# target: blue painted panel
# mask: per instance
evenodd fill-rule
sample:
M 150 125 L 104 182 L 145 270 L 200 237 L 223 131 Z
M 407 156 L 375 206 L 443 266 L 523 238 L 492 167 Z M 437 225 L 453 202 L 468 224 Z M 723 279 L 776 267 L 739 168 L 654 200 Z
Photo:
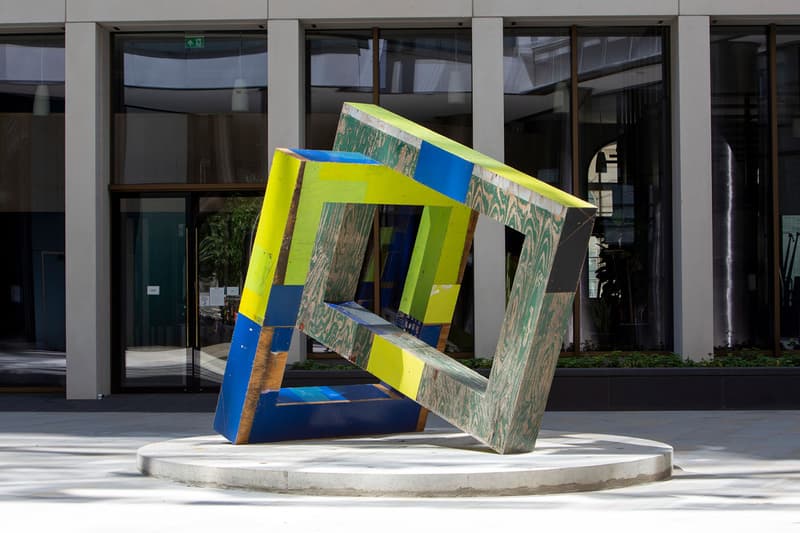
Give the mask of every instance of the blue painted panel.
M 415 180 L 434 189 L 451 198 L 460 202 L 465 202 L 473 168 L 473 164 L 455 155 L 423 141 L 420 149 L 418 161 L 414 176 Z
M 384 389 L 371 384 L 363 385 L 323 386 L 282 388 L 279 392 L 277 400 L 278 406 L 282 403 L 311 402 L 313 401 L 348 400 L 352 401 L 357 400 L 391 398 Z
M 410 399 L 379 399 L 350 402 L 324 403 L 303 403 L 284 405 L 275 405 L 275 400 L 279 392 L 263 393 L 260 399 L 249 441 L 252 443 L 313 438 L 328 438 L 346 436 L 408 432 L 415 431 L 421 407 Z
M 276 352 L 284 352 L 289 350 L 290 345 L 294 328 L 291 327 L 287 328 L 275 328 L 273 334 L 271 347 L 271 351 Z
M 272 287 L 269 300 L 265 314 L 264 322 L 264 326 L 283 327 L 295 327 L 297 317 L 304 285 L 277 285 Z
M 304 158 L 317 162 L 352 163 L 369 164 L 378 165 L 378 162 L 360 153 L 354 152 L 345 152 L 301 149 L 292 149 L 291 151 Z
M 214 429 L 232 442 L 236 439 L 242 412 L 261 330 L 261 326 L 240 313 L 237 318 L 222 385 L 218 400 L 214 423 Z
M 431 326 L 427 325 L 422 327 L 419 338 L 431 346 L 435 348 L 437 346 L 439 337 L 441 333 L 442 326 L 440 325 Z
M 345 396 L 329 387 L 325 386 L 314 386 L 312 387 L 305 387 L 283 388 L 280 390 L 278 398 L 278 406 L 282 403 L 313 402 L 338 401 L 346 400 Z

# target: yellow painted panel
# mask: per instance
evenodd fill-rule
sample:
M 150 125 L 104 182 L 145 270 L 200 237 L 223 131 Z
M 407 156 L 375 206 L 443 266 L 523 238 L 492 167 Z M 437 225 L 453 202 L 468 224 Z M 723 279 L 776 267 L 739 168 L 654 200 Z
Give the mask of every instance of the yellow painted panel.
M 251 255 L 244 287 L 240 303 L 239 312 L 259 324 L 263 322 L 265 312 L 274 275 L 274 259 L 272 254 L 255 242 Z
M 447 232 L 444 239 L 440 253 L 442 259 L 438 262 L 438 266 L 434 280 L 434 284 L 451 284 L 459 282 L 458 277 L 462 256 L 464 252 L 466 235 L 468 230 L 472 210 L 466 207 L 459 207 L 452 210 L 450 214 L 450 219 L 447 225 Z
M 275 269 L 286 229 L 292 199 L 302 164 L 301 160 L 291 152 L 279 148 L 274 154 L 265 196 L 260 215 L 242 296 L 240 301 L 239 312 L 259 324 L 262 324 L 271 289 L 274 282 Z
M 273 162 L 270 172 L 255 241 L 264 248 L 272 251 L 276 245 L 280 249 L 294 192 L 302 163 L 293 153 L 277 149 L 273 157 Z
M 411 353 L 376 335 L 373 342 L 366 370 L 411 399 L 416 399 L 425 364 Z
M 460 287 L 460 285 L 454 284 L 436 285 L 432 287 L 423 323 L 427 324 L 442 324 L 451 322 L 455 307 Z

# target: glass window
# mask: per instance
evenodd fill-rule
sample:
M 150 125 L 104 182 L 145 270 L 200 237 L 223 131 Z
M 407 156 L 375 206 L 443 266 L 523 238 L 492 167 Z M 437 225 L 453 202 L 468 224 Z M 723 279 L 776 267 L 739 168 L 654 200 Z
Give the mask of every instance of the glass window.
M 769 141 L 769 97 L 767 35 L 764 29 L 721 28 L 712 30 L 711 47 L 712 175 L 714 247 L 715 345 L 728 347 L 749 346 L 771 346 L 772 332 L 772 300 L 771 199 Z
M 0 262 L 0 386 L 64 386 L 65 375 L 64 147 L 64 35 L 0 36 L 0 225 L 3 229 L 4 248 L 9 251 Z
M 569 191 L 572 187 L 571 164 L 570 91 L 570 40 L 566 32 L 551 31 L 547 34 L 539 34 L 527 29 L 506 33 L 504 40 L 504 93 L 505 151 L 506 163 L 557 187 Z
M 380 32 L 380 105 L 388 109 L 468 146 L 472 146 L 472 104 L 471 35 L 468 29 L 447 30 L 386 30 Z
M 579 118 L 578 171 L 583 195 L 600 207 L 591 240 L 589 259 L 581 289 L 581 340 L 583 349 L 645 349 L 668 350 L 672 347 L 671 202 L 669 155 L 668 94 L 665 77 L 664 45 L 666 32 L 658 29 L 600 31 L 580 29 L 577 37 Z
M 654 28 L 610 29 L 537 29 L 517 28 L 505 30 L 504 47 L 505 161 L 547 183 L 587 199 L 599 207 L 578 296 L 581 332 L 568 332 L 565 346 L 585 350 L 634 349 L 663 350 L 672 347 L 671 203 L 668 108 L 665 50 L 666 30 Z M 507 280 L 511 280 L 521 244 L 520 235 L 506 230 Z M 572 146 L 572 110 L 578 108 L 577 146 Z M 572 84 L 577 83 L 577 102 L 571 102 Z M 572 69 L 577 69 L 578 80 L 572 80 Z M 578 172 L 573 177 L 573 163 Z
M 114 37 L 115 104 L 114 109 L 114 179 L 116 183 L 264 183 L 267 172 L 267 41 L 265 33 L 209 33 L 200 35 L 177 34 L 119 34 Z
M 800 28 L 780 30 L 777 35 L 776 65 L 777 93 L 778 156 L 779 206 L 781 304 L 780 309 L 781 322 L 780 327 L 781 344 L 788 349 L 800 349 L 800 259 L 798 255 L 798 242 L 800 238 Z
M 308 93 L 306 147 L 331 150 L 343 102 L 366 102 L 378 104 L 466 145 L 472 144 L 471 79 L 471 35 L 468 29 L 415 30 L 397 29 L 372 31 L 315 31 L 306 33 Z M 374 284 L 374 243 L 380 244 L 380 292 L 380 314 L 392 321 L 396 314 L 422 209 L 410 206 L 382 206 L 378 217 L 379 229 L 370 241 L 357 300 L 368 308 L 376 308 Z M 474 344 L 472 326 L 472 272 L 470 260 L 465 272 L 447 347 L 449 353 L 470 353 Z M 323 351 L 324 347 L 312 346 L 314 352 Z M 377 62 L 379 72 L 372 70 Z M 376 76 L 380 87 L 374 85 Z
M 308 102 L 306 137 L 306 147 L 316 149 L 328 150 L 332 148 L 342 104 L 348 102 L 372 103 L 373 69 L 374 58 L 372 33 L 368 31 L 337 31 L 332 32 L 308 33 L 306 39 L 307 56 Z
M 553 30 L 512 29 L 506 31 L 504 38 L 504 111 L 505 133 L 505 163 L 563 190 L 572 191 L 572 170 L 570 105 L 571 53 L 569 30 Z M 506 239 L 506 295 L 510 293 L 524 238 L 522 234 L 508 227 L 505 229 Z M 571 322 L 565 345 L 570 346 L 573 338 Z

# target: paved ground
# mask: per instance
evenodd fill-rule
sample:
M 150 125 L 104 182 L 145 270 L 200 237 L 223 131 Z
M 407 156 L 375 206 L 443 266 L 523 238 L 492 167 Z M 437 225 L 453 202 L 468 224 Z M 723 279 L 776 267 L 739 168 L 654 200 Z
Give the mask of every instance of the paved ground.
M 135 451 L 144 444 L 171 438 L 212 433 L 209 397 L 188 397 L 154 396 L 133 401 L 104 400 L 108 410 L 96 405 L 94 412 L 72 411 L 63 401 L 11 398 L 0 399 L 0 531 L 102 531 L 141 532 L 154 531 L 264 531 L 323 532 L 391 531 L 479 531 L 488 533 L 503 529 L 578 531 L 756 531 L 763 533 L 800 530 L 800 411 L 548 413 L 544 422 L 547 429 L 623 434 L 666 442 L 675 446 L 675 475 L 671 481 L 593 493 L 501 498 L 429 499 L 309 497 L 191 487 L 141 476 L 136 470 Z M 171 407 L 193 412 L 168 412 Z M 132 404 L 143 411 L 131 411 Z

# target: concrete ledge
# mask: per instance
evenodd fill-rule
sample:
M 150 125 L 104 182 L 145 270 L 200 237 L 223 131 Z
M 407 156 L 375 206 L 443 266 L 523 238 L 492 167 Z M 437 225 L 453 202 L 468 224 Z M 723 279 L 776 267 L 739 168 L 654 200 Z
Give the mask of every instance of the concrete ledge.
M 623 436 L 542 431 L 535 452 L 515 455 L 497 455 L 466 434 L 447 429 L 408 434 L 238 446 L 231 445 L 220 436 L 205 436 L 172 440 L 143 446 L 137 453 L 138 468 L 145 474 L 189 484 L 262 490 L 274 492 L 330 495 L 451 497 L 456 496 L 491 496 L 570 492 L 614 488 L 670 478 L 672 469 L 672 448 L 666 444 Z

